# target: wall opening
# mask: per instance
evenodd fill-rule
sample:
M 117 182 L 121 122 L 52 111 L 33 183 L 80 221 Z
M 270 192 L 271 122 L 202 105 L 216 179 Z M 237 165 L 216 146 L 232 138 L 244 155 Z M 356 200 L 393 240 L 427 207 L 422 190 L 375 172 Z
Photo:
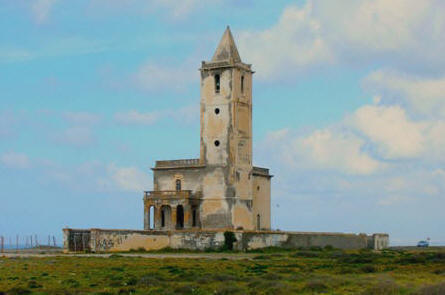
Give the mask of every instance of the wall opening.
M 197 212 L 196 208 L 193 208 L 192 211 L 192 226 L 195 227 L 197 226 Z
M 220 112 L 220 109 L 219 108 L 215 108 L 214 112 L 215 110 L 215 114 L 217 114 L 217 116 Z
M 244 76 L 241 76 L 241 93 L 244 93 Z
M 258 213 L 257 218 L 257 230 L 260 230 L 261 229 L 260 216 Z
M 215 84 L 215 93 L 219 93 L 220 91 L 220 76 L 221 75 L 217 74 L 214 76 Z
M 176 179 L 176 191 L 181 191 L 181 180 L 180 179 Z
M 182 205 L 178 205 L 176 209 L 176 228 L 178 229 L 182 229 L 184 226 L 184 210 Z
M 214 143 L 214 144 L 217 148 L 220 144 L 219 140 L 215 140 Z
M 163 209 L 161 212 L 161 227 L 165 227 L 165 212 Z
M 149 229 L 153 229 L 155 228 L 154 223 L 154 206 L 150 206 L 149 209 Z

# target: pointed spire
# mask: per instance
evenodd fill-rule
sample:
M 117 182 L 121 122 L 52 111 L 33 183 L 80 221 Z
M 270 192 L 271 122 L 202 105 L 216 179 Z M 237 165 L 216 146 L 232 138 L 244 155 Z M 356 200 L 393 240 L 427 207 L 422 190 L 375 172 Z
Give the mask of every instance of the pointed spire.
M 218 61 L 229 60 L 233 60 L 233 62 L 241 62 L 241 59 L 236 46 L 229 26 L 228 25 L 215 52 L 212 59 L 212 62 Z

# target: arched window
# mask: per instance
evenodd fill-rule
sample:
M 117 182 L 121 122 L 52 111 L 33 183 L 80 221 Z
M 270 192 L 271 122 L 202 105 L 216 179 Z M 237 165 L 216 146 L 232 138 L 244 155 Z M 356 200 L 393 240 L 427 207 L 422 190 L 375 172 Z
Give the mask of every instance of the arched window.
M 176 179 L 176 191 L 181 191 L 181 180 L 180 179 Z
M 214 76 L 215 84 L 215 93 L 219 93 L 220 91 L 220 76 L 221 75 L 217 74 Z
M 241 76 L 241 93 L 244 93 L 244 76 Z

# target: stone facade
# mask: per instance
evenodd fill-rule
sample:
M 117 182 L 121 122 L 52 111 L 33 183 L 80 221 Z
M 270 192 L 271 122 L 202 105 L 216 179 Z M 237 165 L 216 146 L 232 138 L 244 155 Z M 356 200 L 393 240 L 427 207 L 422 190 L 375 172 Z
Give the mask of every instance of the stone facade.
M 268 169 L 252 166 L 252 73 L 251 66 L 242 62 L 229 28 L 227 28 L 211 61 L 201 63 L 201 96 L 200 119 L 201 123 L 200 142 L 200 158 L 168 161 L 157 161 L 154 169 L 154 190 L 144 194 L 144 229 L 166 230 L 197 229 L 212 229 L 251 230 L 270 229 L 270 196 L 271 176 Z

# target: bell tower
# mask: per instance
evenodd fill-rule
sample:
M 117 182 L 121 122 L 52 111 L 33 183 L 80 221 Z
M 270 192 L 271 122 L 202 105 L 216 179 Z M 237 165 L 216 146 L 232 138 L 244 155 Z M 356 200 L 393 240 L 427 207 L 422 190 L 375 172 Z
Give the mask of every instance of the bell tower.
M 251 212 L 252 201 L 252 74 L 251 65 L 242 62 L 229 27 L 227 27 L 211 61 L 203 61 L 201 68 L 201 103 L 200 164 L 205 165 L 210 174 L 219 175 L 222 183 L 208 179 L 208 183 L 213 185 L 203 187 L 203 200 L 218 199 L 225 201 L 226 220 L 232 221 L 225 227 L 249 229 L 253 228 Z

